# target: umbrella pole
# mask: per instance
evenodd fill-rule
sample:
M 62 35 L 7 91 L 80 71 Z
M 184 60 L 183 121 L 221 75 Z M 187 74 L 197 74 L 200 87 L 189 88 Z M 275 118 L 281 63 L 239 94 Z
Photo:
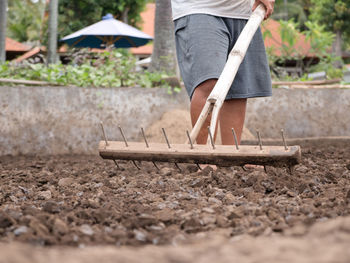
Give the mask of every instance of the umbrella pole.
M 124 38 L 134 47 L 136 47 L 135 43 L 130 39 L 127 37 Z
M 83 41 L 86 37 L 87 36 L 84 36 L 80 38 L 72 44 L 72 48 L 73 47 L 79 43 L 79 42 Z

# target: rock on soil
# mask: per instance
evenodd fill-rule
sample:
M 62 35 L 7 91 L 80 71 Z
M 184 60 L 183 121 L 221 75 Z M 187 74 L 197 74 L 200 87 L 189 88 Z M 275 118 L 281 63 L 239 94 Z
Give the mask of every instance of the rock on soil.
M 0 262 L 11 251 L 19 257 L 26 253 L 28 247 L 16 244 L 12 247 L 5 243 L 18 242 L 43 247 L 52 247 L 52 250 L 41 250 L 44 256 L 59 253 L 62 249 L 54 246 L 84 247 L 91 246 L 112 246 L 104 249 L 106 257 L 115 257 L 115 246 L 129 246 L 160 245 L 165 247 L 160 250 L 149 247 L 142 248 L 138 254 L 132 254 L 133 248 L 126 248 L 121 257 L 130 258 L 130 263 L 144 256 L 146 261 L 152 250 L 163 262 L 174 262 L 176 255 L 184 255 L 179 262 L 190 262 L 196 256 L 204 260 L 222 259 L 223 263 L 237 256 L 242 258 L 241 262 L 264 261 L 258 254 L 273 262 L 295 259 L 300 255 L 307 260 L 307 252 L 323 262 L 337 254 L 339 259 L 333 262 L 345 262 L 344 257 L 349 255 L 344 245 L 349 243 L 350 189 L 350 171 L 347 167 L 350 159 L 350 152 L 347 148 L 323 147 L 317 148 L 303 148 L 303 163 L 295 167 L 292 175 L 288 169 L 269 167 L 266 172 L 252 170 L 244 171 L 240 167 L 220 168 L 215 171 L 209 168 L 199 172 L 195 165 L 181 164 L 182 174 L 172 165 L 160 164 L 160 172 L 151 163 L 142 163 L 140 172 L 129 162 L 120 162 L 122 169 L 118 171 L 113 162 L 90 156 L 0 157 Z M 89 263 L 90 250 L 78 251 L 68 249 L 66 262 L 81 255 Z M 16 249 L 24 253 L 14 253 Z M 180 244 L 179 248 L 172 247 Z

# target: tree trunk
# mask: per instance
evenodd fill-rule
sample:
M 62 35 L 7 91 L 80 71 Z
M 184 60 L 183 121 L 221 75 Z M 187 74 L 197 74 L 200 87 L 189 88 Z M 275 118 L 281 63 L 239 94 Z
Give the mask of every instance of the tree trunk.
M 342 58 L 342 32 L 338 30 L 336 33 L 336 37 L 333 44 L 333 54 L 335 54 L 335 56 Z M 341 68 L 342 66 L 342 62 L 341 60 L 337 60 L 334 64 L 335 67 L 337 68 Z
M 7 17 L 7 0 L 0 0 L 0 64 L 5 62 L 6 60 L 6 35 Z
M 177 70 L 176 54 L 175 50 L 174 29 L 172 18 L 171 0 L 156 0 L 155 30 L 154 46 L 152 56 L 152 61 L 150 65 L 150 71 L 154 71 L 165 72 L 170 75 L 175 75 Z
M 285 19 L 286 22 L 288 19 L 288 4 L 287 0 L 284 0 L 284 11 L 285 15 L 284 13 Z
M 57 53 L 57 34 L 58 14 L 58 1 L 60 0 L 50 0 L 49 5 L 49 16 L 48 35 L 49 39 L 48 40 L 47 64 L 51 64 L 56 63 Z
M 126 6 L 124 10 L 123 10 L 121 19 L 122 21 L 123 22 L 127 24 L 128 24 L 128 18 L 129 8 L 127 7 Z

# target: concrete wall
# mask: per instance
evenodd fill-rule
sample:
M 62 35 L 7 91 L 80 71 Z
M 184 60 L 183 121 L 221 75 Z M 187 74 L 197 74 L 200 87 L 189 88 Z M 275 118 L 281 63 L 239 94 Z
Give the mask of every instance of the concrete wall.
M 273 89 L 273 97 L 267 98 L 259 98 L 249 100 L 247 112 L 246 124 L 249 130 L 253 132 L 258 128 L 261 132 L 263 137 L 274 138 L 279 137 L 281 128 L 285 130 L 289 137 L 296 138 L 326 136 L 350 136 L 350 89 L 311 89 Z
M 164 112 L 177 108 L 184 108 L 188 109 L 189 101 L 184 91 L 179 94 L 169 95 L 165 89 L 124 88 L 112 89 L 78 88 L 72 87 L 17 87 L 0 87 L 0 155 L 11 154 L 54 154 L 77 153 L 96 153 L 97 142 L 101 139 L 101 132 L 99 126 L 100 121 L 104 122 L 106 131 L 110 139 L 121 139 L 117 128 L 120 124 L 126 132 L 129 139 L 134 141 L 139 135 L 139 128 L 148 126 L 162 116 Z M 284 128 L 288 136 L 293 138 L 302 137 L 327 136 L 350 136 L 350 90 L 330 89 L 299 89 L 293 90 L 275 89 L 273 98 L 250 99 L 248 107 L 246 125 L 251 131 L 260 130 L 263 138 L 276 138 L 280 136 L 280 129 Z
M 122 88 L 114 89 L 106 89 L 63 87 L 17 87 L 0 87 L 0 155 L 9 154 L 53 154 L 76 153 L 96 153 L 97 143 L 102 137 L 99 122 L 103 121 L 108 138 L 122 140 L 117 125 L 122 126 L 129 140 L 135 140 L 140 131 L 140 127 L 147 127 L 155 120 L 159 119 L 165 111 L 177 107 L 187 108 L 188 104 L 188 99 L 186 94 L 169 95 L 165 89 Z

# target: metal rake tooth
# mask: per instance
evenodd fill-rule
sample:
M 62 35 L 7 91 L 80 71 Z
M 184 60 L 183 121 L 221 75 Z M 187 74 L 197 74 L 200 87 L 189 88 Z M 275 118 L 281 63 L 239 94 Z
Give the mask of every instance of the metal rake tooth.
M 105 131 L 102 120 L 100 123 L 100 125 L 102 130 L 103 136 L 107 147 L 108 145 L 109 147 L 109 145 L 106 135 Z
M 149 148 L 149 144 L 146 137 L 143 127 L 141 127 L 141 131 L 145 142 L 147 148 Z M 153 164 L 158 171 L 160 170 L 160 169 L 154 161 L 152 161 Z
M 171 149 L 171 146 L 167 136 L 166 132 L 164 128 L 162 128 L 163 134 L 167 143 L 169 149 Z M 178 164 L 176 163 L 174 163 L 177 168 L 178 168 L 181 173 L 182 171 Z
M 141 127 L 141 131 L 145 142 L 147 148 L 149 148 L 149 145 L 144 131 L 143 127 Z
M 212 134 L 210 130 L 210 128 L 208 125 L 208 134 L 210 138 L 211 144 L 213 149 L 215 150 L 215 146 Z
M 176 163 L 174 163 L 177 169 L 181 172 L 182 172 L 182 170 L 178 164 Z
M 164 136 L 169 149 L 171 148 L 171 146 L 168 139 L 167 135 L 164 128 L 162 128 L 162 131 Z
M 117 167 L 117 169 L 119 169 L 120 171 L 121 168 L 117 162 L 117 161 L 113 159 L 113 161 Z
M 237 151 L 238 149 L 239 151 L 239 147 L 237 138 L 236 133 L 233 127 L 232 130 L 232 131 L 235 143 Z
M 194 149 L 193 142 L 192 141 L 188 130 L 186 130 L 186 132 L 188 139 L 190 143 L 191 149 Z
M 137 164 L 135 160 L 132 160 L 132 162 L 137 169 L 140 170 L 141 170 L 141 169 Z
M 160 170 L 160 169 L 154 161 L 152 162 L 154 166 L 155 166 L 158 171 Z
M 260 132 L 259 130 L 255 131 L 257 132 L 258 139 L 260 150 L 263 150 L 262 146 L 262 142 Z
M 128 147 L 129 146 L 127 141 L 123 130 L 121 126 L 118 126 L 122 136 L 125 143 L 125 146 Z
M 281 129 L 281 133 L 284 146 L 286 151 L 288 150 L 288 148 L 285 138 L 284 133 L 284 129 Z
M 191 149 L 194 149 L 194 146 L 192 141 L 188 130 L 186 130 L 186 132 L 188 139 L 189 140 Z M 203 170 L 202 169 L 198 163 L 196 164 L 199 169 L 199 170 Z

